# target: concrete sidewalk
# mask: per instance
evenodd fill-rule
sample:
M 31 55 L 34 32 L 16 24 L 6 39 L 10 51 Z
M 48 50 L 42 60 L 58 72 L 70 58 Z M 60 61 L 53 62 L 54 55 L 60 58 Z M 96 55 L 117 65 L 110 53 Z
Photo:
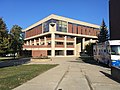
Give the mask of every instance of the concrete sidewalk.
M 43 64 L 48 63 L 46 64 L 51 64 L 56 63 L 60 64 L 60 65 L 52 69 L 51 69 L 44 73 L 27 82 L 20 86 L 14 89 L 15 90 L 120 90 L 120 84 L 117 82 L 106 76 L 106 74 L 110 75 L 110 69 L 108 68 L 103 67 L 94 65 L 93 64 L 83 63 L 80 62 L 74 58 L 58 58 L 60 59 L 54 58 L 57 59 L 49 62 L 44 62 L 46 63 L 40 62 Z

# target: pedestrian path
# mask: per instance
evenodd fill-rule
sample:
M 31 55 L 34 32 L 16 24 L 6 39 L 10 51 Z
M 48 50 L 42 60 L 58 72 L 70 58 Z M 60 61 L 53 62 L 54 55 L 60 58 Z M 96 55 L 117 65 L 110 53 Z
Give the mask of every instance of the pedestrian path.
M 52 69 L 51 69 L 44 73 L 27 82 L 20 86 L 14 89 L 15 90 L 120 90 L 120 84 L 117 82 L 111 79 L 104 74 L 110 74 L 110 68 L 107 68 L 90 64 L 88 63 L 82 63 L 77 60 L 74 59 L 76 58 L 54 58 L 54 60 L 47 62 L 40 62 L 43 64 L 59 64 L 58 66 Z

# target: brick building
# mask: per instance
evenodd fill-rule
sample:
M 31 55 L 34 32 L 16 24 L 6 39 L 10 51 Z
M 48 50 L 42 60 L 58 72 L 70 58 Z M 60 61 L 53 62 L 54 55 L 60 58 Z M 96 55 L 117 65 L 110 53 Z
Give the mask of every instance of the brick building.
M 23 46 L 23 49 L 26 50 L 32 50 L 32 55 L 33 57 L 40 56 L 60 57 L 63 56 L 79 56 L 80 52 L 85 49 L 85 45 L 90 42 L 94 42 L 97 40 L 97 36 L 100 31 L 99 28 L 100 26 L 97 25 L 84 22 L 60 16 L 58 16 L 53 14 L 49 16 L 30 26 L 24 30 L 22 31 L 25 32 L 25 42 Z
M 120 0 L 110 0 L 109 3 L 109 16 L 110 20 L 109 18 L 110 22 L 110 39 L 113 40 L 120 40 L 120 10 L 119 12 L 120 8 Z

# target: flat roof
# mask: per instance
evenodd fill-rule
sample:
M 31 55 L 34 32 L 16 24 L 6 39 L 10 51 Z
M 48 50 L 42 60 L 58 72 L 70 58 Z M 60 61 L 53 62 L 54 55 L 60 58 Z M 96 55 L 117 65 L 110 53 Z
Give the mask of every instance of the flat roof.
M 67 18 L 62 16 L 54 15 L 56 14 L 52 14 L 47 17 L 39 21 L 34 24 L 33 24 L 25 29 L 21 31 L 23 31 L 24 32 L 30 29 L 43 23 L 46 21 L 50 20 L 51 19 L 55 19 L 64 21 L 73 23 L 82 25 L 91 27 L 96 28 L 100 28 L 100 26 L 98 25 L 85 22 L 77 20 L 71 19 L 72 18 Z

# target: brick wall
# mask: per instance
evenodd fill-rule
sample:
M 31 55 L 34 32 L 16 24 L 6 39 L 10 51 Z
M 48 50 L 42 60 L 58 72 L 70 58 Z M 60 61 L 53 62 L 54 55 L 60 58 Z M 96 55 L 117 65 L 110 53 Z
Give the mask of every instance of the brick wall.
M 25 35 L 26 37 L 26 38 L 37 35 L 42 33 L 42 25 L 38 25 L 40 26 L 35 27 L 30 30 L 26 31 Z
M 72 24 L 68 24 L 68 33 L 72 33 Z
M 36 57 L 43 56 L 47 56 L 47 50 L 32 50 L 32 57 Z
M 77 26 L 75 25 L 73 25 L 73 33 L 76 34 L 77 34 Z
M 90 33 L 90 28 L 87 28 L 86 30 L 86 34 L 89 35 L 90 34 L 89 31 Z
M 78 26 L 78 34 L 81 34 L 82 32 L 82 27 L 80 26 Z
M 85 27 L 82 26 L 82 34 L 85 35 Z
M 68 26 L 68 33 L 80 34 L 85 35 L 97 36 L 99 34 L 100 30 L 97 30 L 93 28 L 85 26 L 81 26 L 77 25 L 79 26 L 69 23 Z M 73 29 L 73 30 L 72 31 L 72 29 Z

